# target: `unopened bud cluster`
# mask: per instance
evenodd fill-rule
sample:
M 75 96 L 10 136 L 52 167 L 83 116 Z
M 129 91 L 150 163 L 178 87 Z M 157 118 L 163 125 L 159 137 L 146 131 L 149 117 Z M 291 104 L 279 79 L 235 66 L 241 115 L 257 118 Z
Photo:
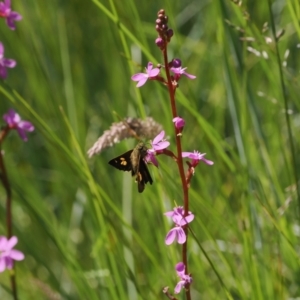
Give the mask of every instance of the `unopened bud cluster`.
M 171 38 L 173 35 L 173 30 L 169 28 L 168 27 L 168 17 L 163 9 L 160 9 L 158 13 L 158 17 L 156 20 L 156 24 L 155 28 L 159 35 L 155 42 L 158 47 L 162 50 L 164 50 L 167 43 L 170 42 Z

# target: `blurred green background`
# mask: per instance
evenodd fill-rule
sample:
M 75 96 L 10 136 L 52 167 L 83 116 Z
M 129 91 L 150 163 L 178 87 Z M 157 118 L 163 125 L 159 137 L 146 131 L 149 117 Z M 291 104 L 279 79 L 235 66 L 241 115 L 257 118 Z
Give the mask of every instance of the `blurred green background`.
M 182 204 L 182 193 L 176 165 L 169 157 L 159 156 L 160 169 L 149 167 L 155 183 L 139 195 L 132 177 L 109 166 L 106 162 L 137 144 L 134 140 L 124 141 L 89 160 L 86 152 L 111 124 L 126 116 L 143 118 L 149 115 L 162 124 L 171 142 L 170 150 L 176 151 L 172 119 L 167 90 L 157 82 L 149 82 L 138 90 L 130 78 L 134 73 L 141 72 L 148 62 L 163 63 L 161 53 L 154 43 L 156 37 L 155 22 L 157 11 L 164 7 L 175 35 L 169 45 L 169 58 L 179 57 L 189 73 L 198 76 L 195 80 L 181 79 L 177 97 L 178 112 L 186 121 L 182 141 L 184 151 L 199 150 L 216 163 L 211 167 L 201 163 L 197 168 L 190 189 L 190 209 L 196 215 L 191 227 L 197 238 L 189 237 L 189 268 L 194 280 L 191 289 L 193 299 L 300 299 L 299 238 L 299 207 L 296 184 L 299 173 L 299 131 L 300 3 L 294 0 L 244 1 L 240 6 L 229 0 L 174 1 L 77 1 L 12 1 L 12 8 L 23 16 L 13 33 L 0 18 L 1 41 L 5 47 L 5 57 L 18 60 L 16 68 L 10 69 L 8 79 L 0 82 L 0 115 L 13 107 L 23 119 L 32 121 L 36 128 L 25 144 L 14 131 L 10 133 L 3 145 L 6 166 L 13 191 L 13 232 L 20 239 L 16 248 L 25 253 L 27 259 L 16 264 L 19 299 L 166 299 L 161 290 L 168 285 L 171 293 L 178 281 L 174 267 L 181 259 L 181 245 L 164 245 L 165 235 L 172 226 L 163 214 L 177 204 Z M 0 299 L 11 299 L 8 271 L 0 274 Z M 5 190 L 0 187 L 0 234 L 5 236 Z M 272 21 L 276 31 L 285 30 L 276 47 L 272 31 Z M 282 84 L 280 69 L 283 75 L 285 91 Z M 185 299 L 183 291 L 177 298 Z

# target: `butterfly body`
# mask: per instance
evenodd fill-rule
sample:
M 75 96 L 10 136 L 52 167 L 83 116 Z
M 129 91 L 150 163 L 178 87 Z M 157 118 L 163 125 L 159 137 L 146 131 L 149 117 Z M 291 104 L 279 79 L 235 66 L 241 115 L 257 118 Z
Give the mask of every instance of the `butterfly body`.
M 125 171 L 131 171 L 132 176 L 136 176 L 136 181 L 138 184 L 138 190 L 141 194 L 145 188 L 145 184 L 149 182 L 152 185 L 153 181 L 149 172 L 147 165 L 144 160 L 147 154 L 147 148 L 143 143 L 139 143 L 134 149 L 130 150 L 119 156 L 109 161 L 109 164 L 120 170 Z

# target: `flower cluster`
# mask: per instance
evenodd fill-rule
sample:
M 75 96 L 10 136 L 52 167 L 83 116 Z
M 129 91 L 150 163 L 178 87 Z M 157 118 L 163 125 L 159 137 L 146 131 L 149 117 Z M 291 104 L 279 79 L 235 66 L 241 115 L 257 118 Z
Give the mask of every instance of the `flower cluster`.
M 130 78 L 134 81 L 138 82 L 136 86 L 136 87 L 140 87 L 144 85 L 147 81 L 148 79 L 153 80 L 160 81 L 167 85 L 167 81 L 164 78 L 160 76 L 160 71 L 163 66 L 159 65 L 158 67 L 153 68 L 153 63 L 148 61 L 148 65 L 145 69 L 146 73 L 139 73 L 135 74 Z M 183 75 L 190 79 L 194 79 L 197 77 L 193 75 L 186 72 L 187 67 L 183 68 L 181 66 L 181 60 L 179 59 L 174 59 L 169 63 L 170 67 L 170 71 L 174 74 L 171 76 L 173 83 L 174 81 L 174 86 L 176 86 L 182 75 Z
M 164 10 L 162 9 L 159 11 L 158 12 L 156 22 L 155 21 L 156 25 L 155 28 L 159 36 L 158 37 L 155 41 L 156 45 L 162 50 L 165 50 L 166 47 L 169 42 L 170 42 L 173 35 L 173 31 L 172 29 L 168 27 L 168 18 L 166 15 Z
M 174 293 L 177 294 L 181 291 L 182 288 L 184 288 L 191 283 L 192 283 L 192 278 L 190 275 L 186 274 L 185 273 L 185 266 L 183 262 L 179 262 L 176 266 L 175 269 L 177 273 L 177 274 L 180 278 L 180 280 L 177 284 L 174 290 Z
M 4 18 L 5 19 L 8 26 L 11 30 L 15 30 L 16 29 L 15 25 L 15 21 L 19 21 L 23 18 L 22 17 L 18 12 L 12 11 L 11 6 L 11 1 L 9 0 L 4 0 L 4 2 L 0 2 L 0 18 Z M 0 78 L 5 79 L 7 78 L 7 68 L 14 68 L 16 65 L 16 61 L 12 59 L 10 59 L 4 58 L 4 46 L 0 41 Z
M 173 211 L 171 211 L 164 213 L 165 216 L 170 217 L 171 217 L 175 225 L 168 233 L 165 239 L 166 246 L 167 245 L 169 245 L 173 243 L 176 238 L 179 244 L 182 244 L 186 242 L 186 236 L 185 232 L 182 227 L 193 221 L 194 217 L 194 214 L 193 214 L 189 211 L 186 217 L 185 214 L 183 207 L 175 207 Z
M 12 269 L 13 267 L 13 260 L 20 261 L 24 259 L 24 255 L 21 251 L 13 249 L 13 247 L 17 244 L 18 240 L 17 237 L 13 236 L 9 239 L 8 239 L 4 236 L 0 236 L 0 273 L 2 272 L 6 269 Z

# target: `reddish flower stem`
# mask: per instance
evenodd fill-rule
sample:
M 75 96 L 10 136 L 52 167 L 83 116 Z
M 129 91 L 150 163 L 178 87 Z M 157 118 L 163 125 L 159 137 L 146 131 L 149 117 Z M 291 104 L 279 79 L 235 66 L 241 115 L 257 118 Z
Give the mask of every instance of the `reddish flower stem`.
M 184 217 L 188 216 L 189 206 L 189 202 L 188 185 L 186 179 L 183 165 L 182 152 L 181 142 L 180 129 L 177 129 L 174 124 L 175 138 L 176 136 L 177 158 L 177 163 L 180 175 L 183 192 L 184 206 Z M 178 117 L 175 100 L 175 96 L 176 86 L 173 85 L 170 73 L 168 60 L 167 49 L 167 42 L 166 46 L 163 51 L 163 55 L 168 87 L 173 118 Z M 188 274 L 187 253 L 188 230 L 188 226 L 184 226 L 184 230 L 186 235 L 186 241 L 183 245 L 182 252 L 182 260 L 185 266 L 185 273 Z M 191 300 L 191 298 L 189 286 L 186 286 L 186 299 Z
M 12 235 L 12 224 L 11 203 L 11 190 L 6 170 L 3 158 L 2 145 L 2 143 L 5 137 L 9 131 L 10 129 L 7 125 L 0 133 L 0 170 L 1 174 L 0 178 L 5 189 L 7 198 L 6 199 L 6 215 L 7 235 L 8 240 Z
M 8 125 L 0 131 L 0 178 L 6 192 L 6 217 L 7 235 L 7 239 L 11 238 L 12 234 L 12 208 L 11 210 L 12 202 L 12 194 L 11 189 L 6 170 L 3 158 L 2 145 L 2 143 L 4 139 L 8 133 L 10 129 Z M 15 269 L 14 266 L 10 273 L 10 279 L 12 292 L 14 300 L 18 300 L 17 293 L 16 278 L 15 273 Z

